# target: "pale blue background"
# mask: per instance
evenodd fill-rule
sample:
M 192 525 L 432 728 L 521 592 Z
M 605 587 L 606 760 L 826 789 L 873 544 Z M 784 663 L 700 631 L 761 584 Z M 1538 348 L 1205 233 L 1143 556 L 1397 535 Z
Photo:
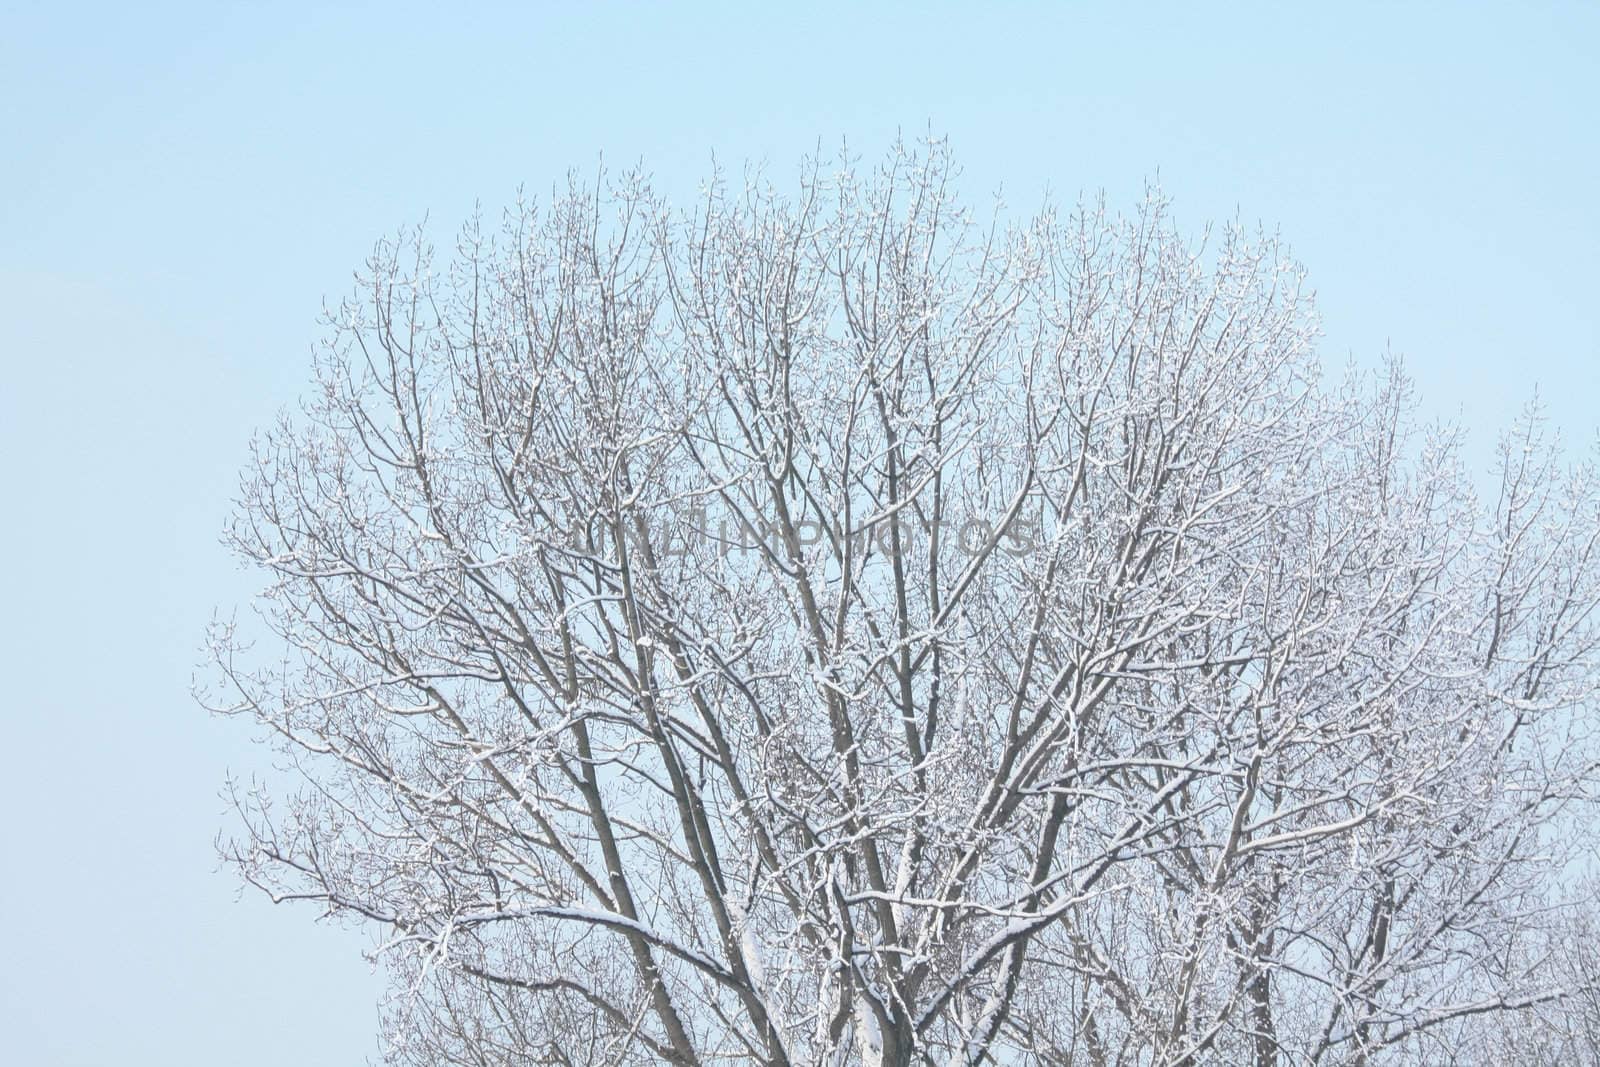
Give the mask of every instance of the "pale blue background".
M 0 1060 L 8 1064 L 354 1064 L 374 1052 L 376 981 L 357 954 L 365 938 L 246 896 L 216 866 L 210 838 L 224 823 L 216 791 L 226 771 L 257 759 L 237 725 L 207 719 L 185 695 L 204 621 L 252 587 L 214 543 L 249 433 L 301 390 L 321 299 L 340 294 L 375 236 L 430 212 L 442 236 L 480 199 L 495 208 L 522 182 L 542 193 L 568 166 L 646 159 L 669 191 L 688 192 L 711 161 L 766 157 L 780 179 L 819 139 L 877 155 L 900 129 L 949 133 L 977 195 L 1004 185 L 1011 204 L 1103 186 L 1127 205 L 1156 171 L 1187 227 L 1235 214 L 1282 229 L 1320 292 L 1329 361 L 1373 360 L 1388 343 L 1408 356 L 1433 411 L 1477 428 L 1475 455 L 1540 382 L 1556 423 L 1587 445 L 1600 393 L 1596 287 L 1600 20 L 1593 5 L 1326 5 L 1314 15 L 1285 3 L 1207 16 L 1190 5 L 856 7 L 844 5 L 546 8 L 441 14 L 383 2 L 366 8 L 276 3 L 0 7 L 0 470 L 0 684 Z

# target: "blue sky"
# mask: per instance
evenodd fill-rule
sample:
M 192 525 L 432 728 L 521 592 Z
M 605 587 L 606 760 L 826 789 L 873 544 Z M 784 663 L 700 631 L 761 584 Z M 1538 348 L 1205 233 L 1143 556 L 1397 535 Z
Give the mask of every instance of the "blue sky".
M 789 5 L 530 5 L 443 12 L 400 5 L 8 5 L 0 38 L 0 416 L 5 773 L 0 773 L 0 1061 L 27 1065 L 358 1063 L 375 1052 L 377 980 L 358 955 L 367 938 L 247 895 L 217 866 L 211 838 L 227 824 L 217 792 L 227 772 L 261 765 L 240 724 L 209 720 L 187 697 L 204 623 L 254 588 L 215 542 L 250 432 L 301 393 L 322 299 L 339 297 L 375 237 L 429 214 L 441 238 L 480 200 L 493 211 L 523 186 L 542 193 L 570 167 L 643 160 L 665 191 L 688 194 L 712 163 L 764 159 L 779 180 L 818 142 L 878 155 L 900 131 L 949 135 L 974 198 L 1002 189 L 1015 209 L 1104 187 L 1113 204 L 1131 205 L 1157 175 L 1184 228 L 1234 216 L 1279 230 L 1308 268 L 1324 318 L 1326 362 L 1374 361 L 1387 346 L 1407 357 L 1431 414 L 1470 426 L 1477 460 L 1538 383 L 1553 422 L 1584 448 L 1600 426 L 1600 270 L 1599 6 L 1532 2 L 1500 5 L 1230 5 L 1219 15 L 1190 4 Z

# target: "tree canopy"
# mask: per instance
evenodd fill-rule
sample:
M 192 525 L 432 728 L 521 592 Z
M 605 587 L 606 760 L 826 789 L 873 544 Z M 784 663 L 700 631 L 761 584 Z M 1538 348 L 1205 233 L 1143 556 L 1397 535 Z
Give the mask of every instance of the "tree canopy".
M 1569 463 L 1534 413 L 1503 436 L 1490 493 L 1463 463 L 1458 430 L 1422 424 L 1402 368 L 1325 375 L 1304 275 L 1273 238 L 1229 225 L 1187 241 L 1155 192 L 1123 215 L 1094 200 L 1012 222 L 964 207 L 946 149 L 935 143 L 869 169 L 808 163 L 793 194 L 716 175 L 695 205 L 670 207 L 639 177 L 571 185 L 546 205 L 518 204 L 497 228 L 473 221 L 444 259 L 415 231 L 379 244 L 351 296 L 330 313 L 312 396 L 256 443 L 227 540 L 270 580 L 259 604 L 269 638 L 217 627 L 211 706 L 254 718 L 282 747 L 301 783 L 285 797 L 236 786 L 240 833 L 227 852 L 252 884 L 372 925 L 394 984 L 385 1022 L 395 1063 L 1065 1064 L 1595 1062 L 1597 960 L 1583 938 L 1592 816 L 1600 503 L 1593 465 Z

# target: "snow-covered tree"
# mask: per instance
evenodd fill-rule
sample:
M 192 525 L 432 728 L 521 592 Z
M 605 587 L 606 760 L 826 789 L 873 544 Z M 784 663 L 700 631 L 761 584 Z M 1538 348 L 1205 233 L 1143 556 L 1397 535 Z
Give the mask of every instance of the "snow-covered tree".
M 1303 274 L 1272 240 L 1230 226 L 1197 245 L 1177 235 L 1158 196 L 1120 217 L 1096 202 L 1014 223 L 976 219 L 955 199 L 944 147 L 897 151 L 868 176 L 809 164 L 794 195 L 716 178 L 693 209 L 671 210 L 639 179 L 574 186 L 542 210 L 520 204 L 498 229 L 469 224 L 447 264 L 415 233 L 381 244 L 329 327 L 312 400 L 256 443 L 228 540 L 271 578 L 260 604 L 267 638 L 218 627 L 210 705 L 257 720 L 301 777 L 291 797 L 235 788 L 243 829 L 227 850 L 250 883 L 372 925 L 394 985 L 385 1025 L 395 1063 L 1342 1064 L 1595 1056 L 1600 965 L 1581 940 L 1600 648 L 1600 488 L 1593 466 L 1568 465 L 1534 413 L 1503 438 L 1492 483 L 1464 469 L 1457 432 L 1421 426 L 1400 367 L 1323 379 Z

